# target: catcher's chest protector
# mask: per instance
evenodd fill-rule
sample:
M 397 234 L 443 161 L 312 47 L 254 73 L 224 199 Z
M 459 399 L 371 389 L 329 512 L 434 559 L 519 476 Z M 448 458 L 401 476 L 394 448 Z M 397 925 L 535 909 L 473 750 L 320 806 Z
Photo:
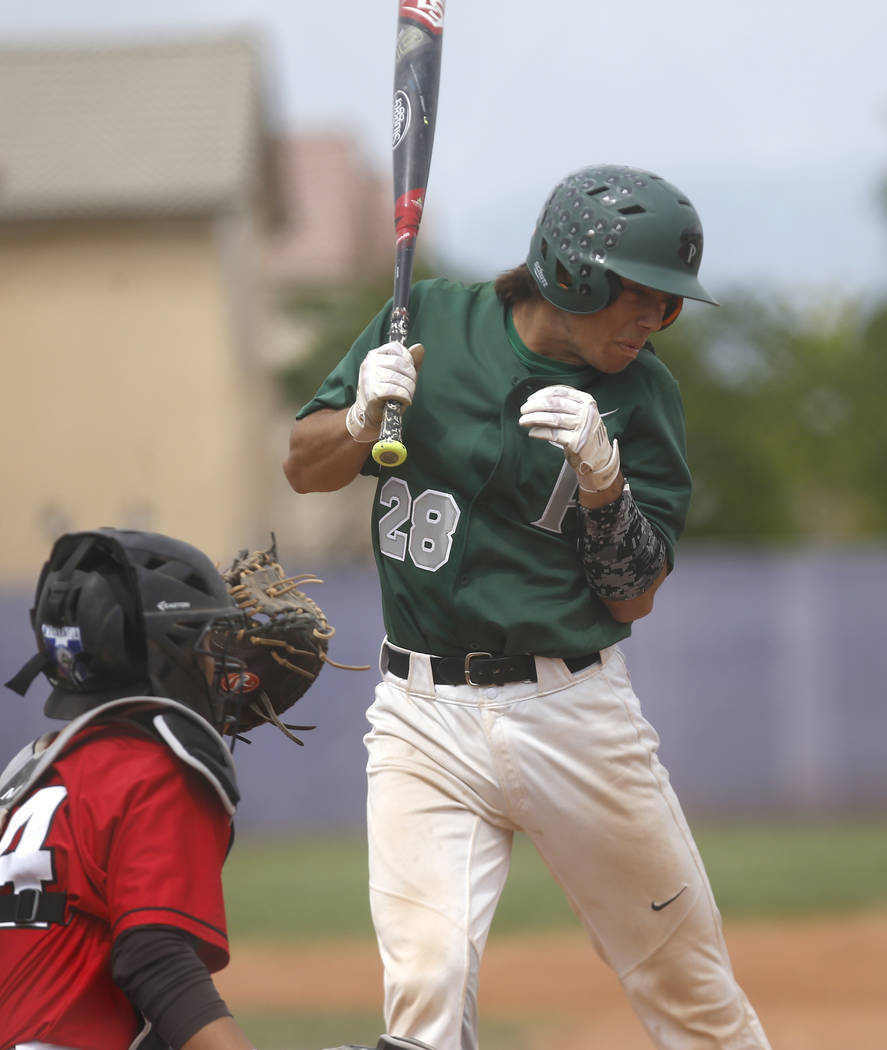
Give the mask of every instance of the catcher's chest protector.
M 51 766 L 56 759 L 68 749 L 81 729 L 111 712 L 118 718 L 136 725 L 167 745 L 180 760 L 204 776 L 217 794 L 228 815 L 232 817 L 240 798 L 233 759 L 222 737 L 198 715 L 183 705 L 171 700 L 151 697 L 138 697 L 111 701 L 87 712 L 71 722 L 56 735 L 47 734 L 31 742 L 19 751 L 0 776 L 0 830 L 4 824 L 6 815 L 30 790 Z

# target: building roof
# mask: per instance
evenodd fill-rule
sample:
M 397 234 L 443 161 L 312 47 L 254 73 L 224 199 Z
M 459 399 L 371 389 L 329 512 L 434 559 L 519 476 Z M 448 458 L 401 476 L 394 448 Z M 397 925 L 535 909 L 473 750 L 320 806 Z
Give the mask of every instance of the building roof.
M 250 192 L 261 163 L 263 129 L 260 57 L 253 39 L 243 34 L 220 37 L 81 46 L 0 48 L 0 220 L 42 218 L 76 215 L 127 214 L 215 210 Z

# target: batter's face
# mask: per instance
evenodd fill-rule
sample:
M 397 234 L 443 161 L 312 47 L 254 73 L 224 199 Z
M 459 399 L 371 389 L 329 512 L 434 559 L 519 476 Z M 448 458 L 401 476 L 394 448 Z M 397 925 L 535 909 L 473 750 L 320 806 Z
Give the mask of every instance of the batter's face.
M 601 372 L 612 374 L 621 372 L 636 358 L 640 349 L 650 336 L 662 327 L 667 305 L 671 298 L 668 294 L 622 279 L 623 290 L 614 303 L 600 311 L 590 314 L 576 314 L 552 308 L 544 340 L 531 348 L 546 356 L 575 365 L 589 364 Z

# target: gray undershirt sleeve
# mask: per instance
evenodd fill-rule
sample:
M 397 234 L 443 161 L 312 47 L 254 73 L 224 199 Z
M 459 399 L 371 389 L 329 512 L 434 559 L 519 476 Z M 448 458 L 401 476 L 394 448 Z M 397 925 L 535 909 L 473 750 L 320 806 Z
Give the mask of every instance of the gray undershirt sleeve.
M 199 957 L 192 941 L 184 931 L 168 926 L 144 926 L 128 930 L 115 939 L 111 959 L 113 979 L 133 1004 L 151 1024 L 156 1034 L 174 1050 L 179 1050 L 200 1028 L 221 1017 L 232 1015 L 218 993 L 209 972 Z

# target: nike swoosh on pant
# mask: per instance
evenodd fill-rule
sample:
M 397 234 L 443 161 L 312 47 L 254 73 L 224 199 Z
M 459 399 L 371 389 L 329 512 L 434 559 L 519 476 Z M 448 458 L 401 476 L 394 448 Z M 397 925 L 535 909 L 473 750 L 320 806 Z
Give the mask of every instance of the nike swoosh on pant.
M 677 893 L 663 902 L 659 903 L 651 900 L 651 908 L 655 911 L 659 911 L 663 909 L 680 897 L 687 888 L 686 883 Z

